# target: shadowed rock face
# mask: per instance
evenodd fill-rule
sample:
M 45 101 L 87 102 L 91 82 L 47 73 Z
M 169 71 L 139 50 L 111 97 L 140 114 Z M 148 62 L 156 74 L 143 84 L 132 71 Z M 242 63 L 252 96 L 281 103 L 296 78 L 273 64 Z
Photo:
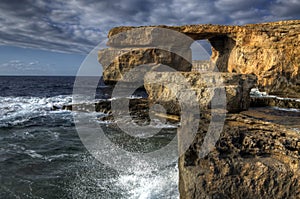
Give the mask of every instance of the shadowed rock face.
M 235 72 L 245 74 L 253 74 L 257 75 L 259 88 L 270 93 L 290 97 L 300 97 L 300 71 L 299 67 L 300 63 L 300 20 L 294 20 L 292 21 L 284 21 L 269 23 L 253 24 L 242 26 L 205 25 L 168 26 L 151 26 L 154 27 L 165 28 L 177 31 L 190 37 L 194 40 L 208 39 L 212 46 L 212 55 L 211 59 L 216 65 L 221 72 Z M 135 43 L 133 38 L 125 37 L 121 33 L 138 27 L 118 27 L 113 29 L 108 33 L 109 40 L 108 45 L 112 47 L 117 47 L 126 46 L 131 43 Z M 182 48 L 186 49 L 189 43 Z M 181 44 L 185 42 L 175 41 Z
M 217 36 L 209 39 L 210 44 L 211 42 L 212 48 L 212 53 L 211 60 L 216 66 L 220 72 L 228 72 L 228 64 L 230 55 L 232 51 L 236 44 L 235 40 L 225 35 L 221 36 Z

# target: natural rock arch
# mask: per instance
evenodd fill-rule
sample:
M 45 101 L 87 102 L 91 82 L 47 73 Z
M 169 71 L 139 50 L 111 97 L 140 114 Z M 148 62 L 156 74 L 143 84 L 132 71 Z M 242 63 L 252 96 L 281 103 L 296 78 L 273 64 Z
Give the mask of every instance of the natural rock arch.
M 212 60 L 220 71 L 225 71 L 246 74 L 255 74 L 258 78 L 258 86 L 260 90 L 266 91 L 270 94 L 277 94 L 286 97 L 293 97 L 300 98 L 300 86 L 299 82 L 300 76 L 300 72 L 299 68 L 300 62 L 300 41 L 299 37 L 300 31 L 300 20 L 292 20 L 290 21 L 283 21 L 268 23 L 243 25 L 245 26 L 205 25 L 164 26 L 147 26 L 147 28 L 165 28 L 177 31 L 186 35 L 195 40 L 199 40 L 208 39 L 211 43 L 213 50 Z M 114 35 L 136 28 L 146 28 L 144 27 L 117 27 L 110 30 L 108 35 L 109 39 L 108 45 L 113 48 L 123 48 L 136 43 L 134 39 L 128 39 L 128 37 L 119 37 L 112 39 Z M 184 42 L 175 40 L 180 47 Z

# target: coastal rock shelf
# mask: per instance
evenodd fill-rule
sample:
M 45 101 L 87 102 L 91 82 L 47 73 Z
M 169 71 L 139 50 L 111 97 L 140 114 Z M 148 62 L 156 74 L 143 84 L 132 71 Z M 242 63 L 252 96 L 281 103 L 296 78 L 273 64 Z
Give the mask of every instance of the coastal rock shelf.
M 290 108 L 299 109 L 300 111 L 300 99 L 284 98 L 279 98 L 275 96 L 271 96 L 269 97 L 251 97 L 251 101 L 250 106 L 255 107 L 261 107 L 272 106 L 272 107 L 276 106 L 282 108 Z
M 250 111 L 246 113 L 227 115 L 225 125 L 213 151 L 203 158 L 199 158 L 200 148 L 207 131 L 208 123 L 202 119 L 202 124 L 200 129 L 194 142 L 186 153 L 180 157 L 179 163 L 180 175 L 180 190 L 181 198 L 187 199 L 204 198 L 215 198 L 219 199 L 228 198 L 242 199 L 263 198 L 300 198 L 300 172 L 300 158 L 299 160 L 300 146 L 299 134 L 294 130 L 290 130 L 283 126 L 253 118 L 249 116 L 252 112 Z

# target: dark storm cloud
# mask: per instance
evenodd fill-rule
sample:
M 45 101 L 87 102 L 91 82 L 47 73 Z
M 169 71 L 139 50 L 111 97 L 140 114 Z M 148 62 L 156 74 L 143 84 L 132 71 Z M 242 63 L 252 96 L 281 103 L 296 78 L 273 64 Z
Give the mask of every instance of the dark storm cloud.
M 300 1 L 298 0 L 277 0 L 272 6 L 272 14 L 282 17 L 298 18 L 299 20 L 300 16 Z
M 214 0 L 167 0 L 163 1 L 159 0 L 122 0 L 124 1 L 90 0 L 50 1 L 46 0 L 2 0 L 0 3 L 0 44 L 44 49 L 68 52 L 86 53 L 105 38 L 108 30 L 114 26 L 127 25 L 150 25 L 159 24 L 176 25 L 205 23 L 238 24 L 251 23 L 284 19 L 299 19 L 300 7 L 298 0 Z

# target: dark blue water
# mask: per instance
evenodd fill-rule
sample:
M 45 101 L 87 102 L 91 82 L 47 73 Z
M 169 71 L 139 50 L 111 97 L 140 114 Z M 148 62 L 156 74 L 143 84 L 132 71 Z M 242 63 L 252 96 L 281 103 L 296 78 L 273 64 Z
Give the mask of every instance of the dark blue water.
M 53 110 L 52 106 L 59 107 L 72 103 L 72 94 L 75 77 L 0 77 L 0 198 L 109 198 L 178 198 L 177 184 L 178 180 L 178 173 L 176 163 L 163 169 L 159 169 L 152 165 L 143 165 L 142 170 L 138 168 L 130 171 L 117 171 L 101 163 L 92 156 L 83 145 L 76 131 L 73 117 L 76 113 L 64 110 Z M 100 81 L 96 93 L 96 98 L 107 98 L 109 91 Z M 104 114 L 91 112 L 86 114 L 91 114 L 96 120 Z M 118 132 L 107 124 L 102 124 L 113 134 Z M 120 138 L 121 143 L 127 141 Z M 161 142 L 162 138 L 156 142 Z

